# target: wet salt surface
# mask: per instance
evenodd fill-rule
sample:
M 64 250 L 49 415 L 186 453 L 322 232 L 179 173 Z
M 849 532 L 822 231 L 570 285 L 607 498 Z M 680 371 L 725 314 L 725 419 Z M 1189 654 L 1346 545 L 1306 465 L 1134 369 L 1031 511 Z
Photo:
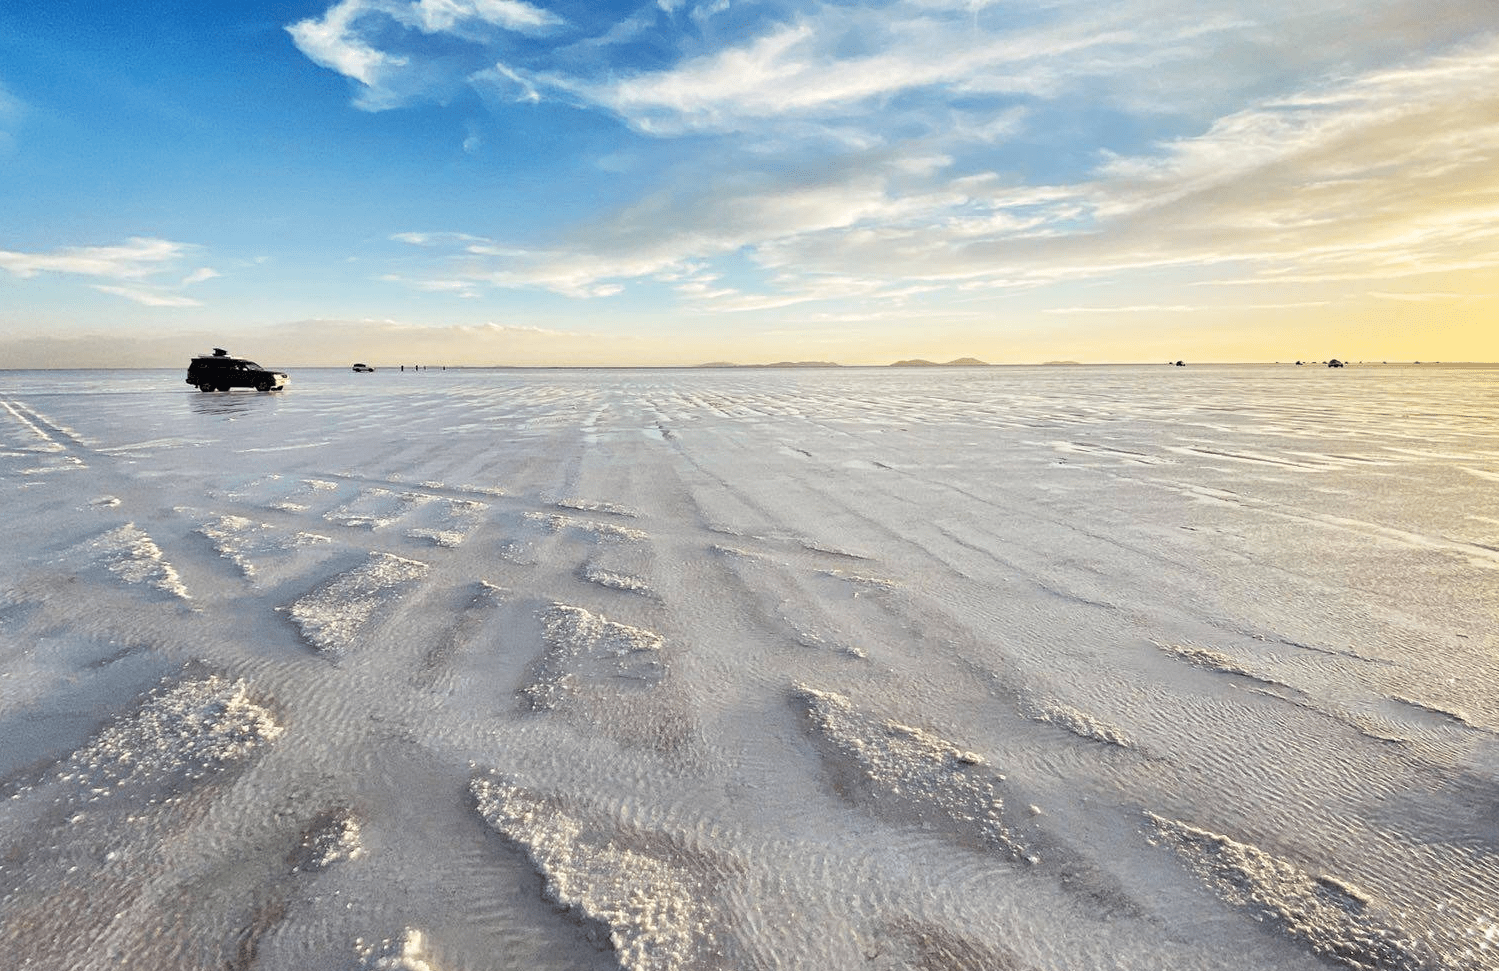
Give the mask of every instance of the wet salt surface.
M 199 394 L 172 372 L 0 372 L 0 488 L 13 542 L 0 552 L 0 923 L 6 967 L 352 969 L 993 969 L 1499 969 L 1499 506 L 1499 371 L 1490 369 L 1221 367 L 771 371 L 298 372 L 288 394 Z

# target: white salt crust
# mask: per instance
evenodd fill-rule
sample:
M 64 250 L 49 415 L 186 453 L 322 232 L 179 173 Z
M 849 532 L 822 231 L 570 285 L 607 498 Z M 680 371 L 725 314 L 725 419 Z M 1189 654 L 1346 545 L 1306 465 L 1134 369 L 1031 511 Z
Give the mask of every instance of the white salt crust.
M 479 812 L 488 825 L 522 847 L 545 880 L 548 898 L 606 926 L 620 966 L 628 971 L 684 971 L 695 966 L 695 957 L 714 948 L 714 913 L 700 902 L 704 891 L 690 875 L 653 854 L 588 829 L 582 821 L 551 800 L 545 800 L 498 776 L 477 777 L 470 786 Z
M 309 643 L 321 653 L 335 659 L 345 656 L 356 644 L 371 622 L 371 615 L 397 598 L 405 587 L 428 572 L 429 564 L 385 553 L 375 552 L 359 568 L 334 577 L 294 603 L 289 609 L 291 617 Z
M 137 711 L 105 728 L 92 742 L 69 757 L 58 769 L 57 779 L 97 789 L 156 781 L 178 774 L 194 780 L 251 754 L 256 748 L 281 736 L 283 730 L 270 711 L 250 699 L 247 683 L 213 675 L 157 689 Z
M 407 927 L 399 938 L 381 940 L 377 945 L 366 944 L 362 941 L 356 941 L 356 950 L 360 958 L 359 968 L 369 971 L 443 971 L 440 967 L 432 962 L 427 950 L 426 936 L 422 931 Z
M 1393 915 L 1383 911 L 1362 890 L 1345 881 L 1326 875 L 1312 875 L 1290 862 L 1275 857 L 1254 846 L 1182 822 L 1146 814 L 1163 841 L 1173 848 L 1191 871 L 1227 901 L 1251 911 L 1258 920 L 1268 920 L 1280 926 L 1287 934 L 1306 943 L 1318 956 L 1358 971 L 1443 971 L 1468 965 L 1448 962 L 1400 926 Z
M 174 567 L 166 560 L 160 547 L 142 530 L 133 523 L 126 523 L 99 536 L 83 545 L 80 550 L 91 556 L 115 575 L 127 583 L 148 586 L 184 600 L 190 599 L 186 588 Z
M 1033 853 L 1028 853 L 1005 823 L 1000 787 L 1005 777 L 989 768 L 982 757 L 921 728 L 901 724 L 856 709 L 845 696 L 798 685 L 794 696 L 804 707 L 814 731 L 834 752 L 836 768 L 851 770 L 874 803 L 920 819 L 942 818 L 960 834 L 1008 851 L 1012 856 L 1038 862 Z
M 542 623 L 547 649 L 534 667 L 532 676 L 519 692 L 533 710 L 546 710 L 556 708 L 578 692 L 582 684 L 602 678 L 646 685 L 658 683 L 665 674 L 665 666 L 661 656 L 663 638 L 655 632 L 614 622 L 580 607 L 555 603 L 542 614 Z

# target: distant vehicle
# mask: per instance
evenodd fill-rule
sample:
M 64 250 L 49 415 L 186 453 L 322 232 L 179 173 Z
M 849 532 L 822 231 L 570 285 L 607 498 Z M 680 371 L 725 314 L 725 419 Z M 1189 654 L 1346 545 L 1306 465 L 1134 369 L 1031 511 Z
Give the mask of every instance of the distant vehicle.
M 1336 358 L 1329 360 L 1327 366 L 1330 368 L 1341 368 L 1345 366 L 1345 364 Z
M 284 389 L 289 379 L 285 373 L 266 369 L 252 361 L 229 356 L 226 350 L 214 347 L 212 355 L 192 358 L 185 381 L 205 392 L 217 391 L 226 392 L 235 387 L 253 388 L 262 392 Z
M 363 363 L 355 363 L 352 368 L 352 372 L 365 373 L 373 373 L 376 369 Z

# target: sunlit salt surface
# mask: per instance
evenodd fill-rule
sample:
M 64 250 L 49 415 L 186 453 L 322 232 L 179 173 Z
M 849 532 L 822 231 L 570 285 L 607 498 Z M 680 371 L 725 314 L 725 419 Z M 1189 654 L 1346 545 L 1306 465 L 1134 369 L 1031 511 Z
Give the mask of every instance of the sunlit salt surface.
M 198 393 L 177 372 L 0 372 L 0 486 L 9 542 L 0 546 L 0 960 L 6 968 L 490 971 L 494 969 L 1079 971 L 1083 969 L 1499 969 L 1499 369 L 1471 367 L 1156 367 L 948 369 L 295 372 L 288 393 Z

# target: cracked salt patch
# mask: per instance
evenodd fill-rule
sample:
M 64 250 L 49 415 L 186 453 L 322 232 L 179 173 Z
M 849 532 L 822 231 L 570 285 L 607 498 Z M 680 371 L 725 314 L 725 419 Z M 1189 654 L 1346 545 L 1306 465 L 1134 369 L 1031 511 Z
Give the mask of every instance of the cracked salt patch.
M 564 508 L 587 512 L 601 512 L 628 518 L 638 517 L 638 512 L 632 508 L 611 502 L 593 501 L 573 498 L 557 500 L 554 505 Z
M 871 558 L 867 555 L 832 545 L 811 540 L 802 540 L 801 544 L 804 549 L 816 553 L 821 553 L 844 558 L 858 560 L 867 560 Z
M 435 498 L 417 513 L 427 521 L 407 529 L 405 534 L 411 538 L 428 539 L 438 546 L 446 548 L 456 548 L 482 523 L 484 512 L 489 508 L 486 503 L 464 499 Z
M 897 583 L 885 578 L 853 573 L 837 569 L 819 571 L 822 575 L 842 580 L 857 586 L 880 592 L 890 592 L 897 588 Z
M 1125 748 L 1136 748 L 1136 743 L 1126 733 L 1083 712 L 1055 701 L 1044 701 L 1026 707 L 1022 713 L 1033 720 L 1058 726 L 1082 738 Z
M 293 872 L 314 872 L 323 870 L 341 861 L 355 859 L 363 854 L 360 822 L 352 811 L 346 808 L 337 808 L 320 813 L 309 825 L 303 833 L 297 848 L 290 856 Z
M 295 491 L 283 497 L 267 502 L 268 508 L 288 512 L 305 512 L 311 508 L 310 500 L 317 497 L 319 493 L 338 491 L 338 483 L 316 479 L 304 479 Z
M 527 521 L 541 523 L 553 532 L 559 532 L 566 528 L 575 529 L 601 536 L 634 540 L 646 540 L 650 535 L 641 530 L 612 523 L 588 520 L 557 514 L 533 511 L 523 514 Z
M 378 945 L 368 945 L 361 941 L 356 941 L 356 950 L 360 957 L 359 967 L 368 971 L 442 971 L 432 960 L 427 948 L 426 936 L 422 931 L 407 927 L 399 938 L 382 940 Z
M 494 774 L 476 777 L 470 784 L 478 812 L 488 825 L 521 848 L 544 879 L 546 897 L 588 919 L 603 924 L 621 967 L 627 971 L 683 971 L 699 967 L 717 967 L 718 932 L 724 920 L 707 904 L 712 878 L 706 865 L 691 866 L 691 853 L 682 847 L 669 859 L 665 852 L 672 844 L 660 834 L 642 834 L 571 810 L 558 800 L 537 794 Z
M 582 567 L 581 575 L 585 580 L 608 588 L 642 594 L 649 594 L 653 592 L 646 581 L 638 577 L 605 569 L 589 562 Z
M 433 497 L 410 492 L 399 492 L 373 487 L 365 490 L 358 496 L 341 506 L 327 512 L 323 517 L 329 521 L 352 527 L 372 529 L 378 529 L 396 522 L 415 508 L 432 501 Z
M 176 571 L 165 559 L 162 551 L 149 535 L 132 523 L 126 523 L 81 545 L 77 550 L 91 555 L 112 573 L 128 583 L 148 586 L 184 600 L 190 599 L 188 592 Z
M 1235 659 L 1224 653 L 1195 645 L 1173 644 L 1154 642 L 1156 647 L 1164 652 L 1205 670 L 1244 677 L 1271 686 L 1285 688 L 1290 686 L 1247 668 Z
M 857 710 L 845 696 L 798 685 L 793 695 L 803 706 L 816 735 L 828 745 L 827 760 L 835 774 L 835 785 L 846 799 L 871 802 L 876 808 L 887 808 L 902 816 L 913 816 L 922 823 L 937 822 L 958 838 L 1004 849 L 1016 858 L 1039 863 L 1039 858 L 1024 846 L 1005 823 L 1000 787 L 1006 778 L 988 767 L 981 755 L 963 749 L 930 732 Z
M 296 558 L 299 552 L 307 548 L 330 543 L 329 537 L 303 532 L 287 535 L 276 527 L 239 516 L 225 514 L 205 523 L 196 530 L 212 541 L 217 551 L 232 561 L 246 578 L 256 582 L 265 579 L 262 575 L 268 566 L 280 566 Z
M 697 735 L 692 706 L 681 688 L 667 679 L 670 672 L 661 635 L 645 629 L 617 623 L 579 607 L 556 604 L 544 611 L 541 618 L 546 649 L 532 665 L 518 693 L 521 709 L 536 713 L 553 712 L 581 731 L 606 737 L 621 745 L 644 748 L 675 757 L 690 754 Z
M 555 603 L 541 616 L 547 649 L 533 669 L 532 677 L 519 691 L 530 709 L 537 711 L 557 708 L 591 684 L 618 682 L 649 686 L 660 682 L 667 671 L 661 653 L 663 638 L 654 632 L 610 621 L 583 608 Z
M 334 659 L 343 657 L 371 625 L 373 615 L 392 604 L 408 585 L 424 576 L 429 570 L 428 564 L 385 553 L 372 553 L 361 567 L 332 578 L 287 608 L 305 639 L 318 651 Z
M 91 743 L 68 758 L 56 771 L 57 781 L 73 782 L 96 793 L 127 784 L 157 783 L 177 774 L 195 780 L 229 763 L 243 759 L 258 747 L 281 736 L 283 729 L 270 711 L 251 699 L 247 683 L 213 675 L 161 687 L 133 714 L 106 727 Z
M 1277 858 L 1252 845 L 1178 821 L 1146 813 L 1157 831 L 1197 877 L 1230 903 L 1251 910 L 1257 920 L 1269 920 L 1309 946 L 1318 956 L 1359 971 L 1443 971 L 1472 965 L 1450 962 L 1401 926 L 1394 915 L 1383 910 L 1362 890 L 1336 877 L 1309 874 L 1291 862 Z

